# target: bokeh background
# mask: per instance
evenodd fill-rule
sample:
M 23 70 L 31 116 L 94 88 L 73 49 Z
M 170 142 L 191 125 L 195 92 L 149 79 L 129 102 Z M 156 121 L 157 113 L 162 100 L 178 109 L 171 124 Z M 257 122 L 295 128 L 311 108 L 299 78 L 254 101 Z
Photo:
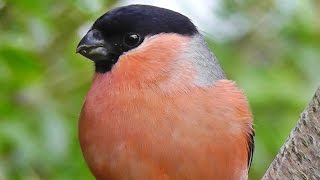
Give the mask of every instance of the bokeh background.
M 75 53 L 75 48 L 82 35 L 96 18 L 114 6 L 131 3 L 140 3 L 144 1 L 87 0 L 0 0 L 0 180 L 13 179 L 77 179 L 81 180 L 94 179 L 83 161 L 77 138 L 77 123 L 84 96 L 89 87 L 93 72 L 93 64 Z M 219 59 L 229 78 L 236 80 L 246 93 L 250 102 L 255 119 L 256 137 L 256 148 L 249 179 L 260 179 L 299 118 L 300 114 L 311 98 L 316 89 L 320 84 L 320 1 L 304 0 L 274 0 L 256 1 L 252 0 L 170 1 L 145 1 L 149 4 L 154 4 L 179 11 L 189 16 L 205 35 L 211 48 Z

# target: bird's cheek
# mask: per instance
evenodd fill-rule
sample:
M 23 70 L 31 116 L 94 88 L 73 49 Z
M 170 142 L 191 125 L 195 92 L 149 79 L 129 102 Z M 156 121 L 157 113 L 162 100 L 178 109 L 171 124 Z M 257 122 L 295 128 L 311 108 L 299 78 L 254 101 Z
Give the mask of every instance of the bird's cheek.
M 125 76 L 130 77 L 136 79 L 140 81 L 161 81 L 170 78 L 171 74 L 176 70 L 178 66 L 184 66 L 184 64 L 180 62 L 181 52 L 183 52 L 184 47 L 188 39 L 187 37 L 171 34 L 162 34 L 155 37 L 150 38 L 146 38 L 144 42 L 137 48 L 133 50 L 126 53 L 120 57 L 118 62 L 114 68 L 114 71 L 123 77 Z

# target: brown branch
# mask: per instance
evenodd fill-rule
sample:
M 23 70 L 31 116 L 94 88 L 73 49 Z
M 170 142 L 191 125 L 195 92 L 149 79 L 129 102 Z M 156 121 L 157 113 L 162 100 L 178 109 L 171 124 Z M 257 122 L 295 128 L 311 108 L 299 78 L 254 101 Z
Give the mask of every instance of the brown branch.
M 320 88 L 319 88 L 313 98 L 308 107 L 304 111 L 301 115 L 300 119 L 295 127 L 289 136 L 286 142 L 282 147 L 274 160 L 270 166 L 262 179 L 263 180 L 281 180 L 285 179 L 320 180 Z

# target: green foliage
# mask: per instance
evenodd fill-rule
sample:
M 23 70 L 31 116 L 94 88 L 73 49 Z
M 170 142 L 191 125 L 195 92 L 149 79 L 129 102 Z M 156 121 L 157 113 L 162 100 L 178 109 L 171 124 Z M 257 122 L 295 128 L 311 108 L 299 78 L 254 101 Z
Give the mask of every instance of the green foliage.
M 93 20 L 108 9 L 115 1 L 104 2 L 97 0 L 93 1 L 85 0 L 45 0 L 32 0 L 28 1 L 18 0 L 0 0 L 0 179 L 93 179 L 83 160 L 77 137 L 77 122 L 83 99 L 89 87 L 93 71 L 92 63 L 75 54 L 75 48 L 80 38 L 79 31 L 83 25 Z M 256 139 L 256 149 L 250 176 L 252 180 L 261 177 L 290 132 L 303 109 L 320 83 L 320 78 L 318 74 L 320 66 L 320 27 L 318 21 L 320 17 L 320 4 L 315 1 L 294 1 L 295 7 L 288 12 L 278 8 L 279 3 L 283 6 L 287 6 L 288 1 L 238 1 L 226 0 L 219 10 L 218 15 L 222 18 L 227 18 L 235 14 L 245 17 L 250 24 L 249 30 L 241 37 L 218 42 L 211 38 L 208 42 L 217 56 L 230 79 L 234 79 L 244 90 L 248 96 L 255 117 Z M 290 9 L 289 4 L 285 9 Z

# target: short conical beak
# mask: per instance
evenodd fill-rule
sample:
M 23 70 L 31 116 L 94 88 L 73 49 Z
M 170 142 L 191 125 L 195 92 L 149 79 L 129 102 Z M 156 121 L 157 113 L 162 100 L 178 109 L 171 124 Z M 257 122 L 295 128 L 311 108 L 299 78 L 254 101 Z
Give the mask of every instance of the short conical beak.
M 82 38 L 77 47 L 76 52 L 94 61 L 96 61 L 107 60 L 108 56 L 108 51 L 106 45 L 106 43 L 100 31 L 94 29 L 92 30 L 91 30 Z

